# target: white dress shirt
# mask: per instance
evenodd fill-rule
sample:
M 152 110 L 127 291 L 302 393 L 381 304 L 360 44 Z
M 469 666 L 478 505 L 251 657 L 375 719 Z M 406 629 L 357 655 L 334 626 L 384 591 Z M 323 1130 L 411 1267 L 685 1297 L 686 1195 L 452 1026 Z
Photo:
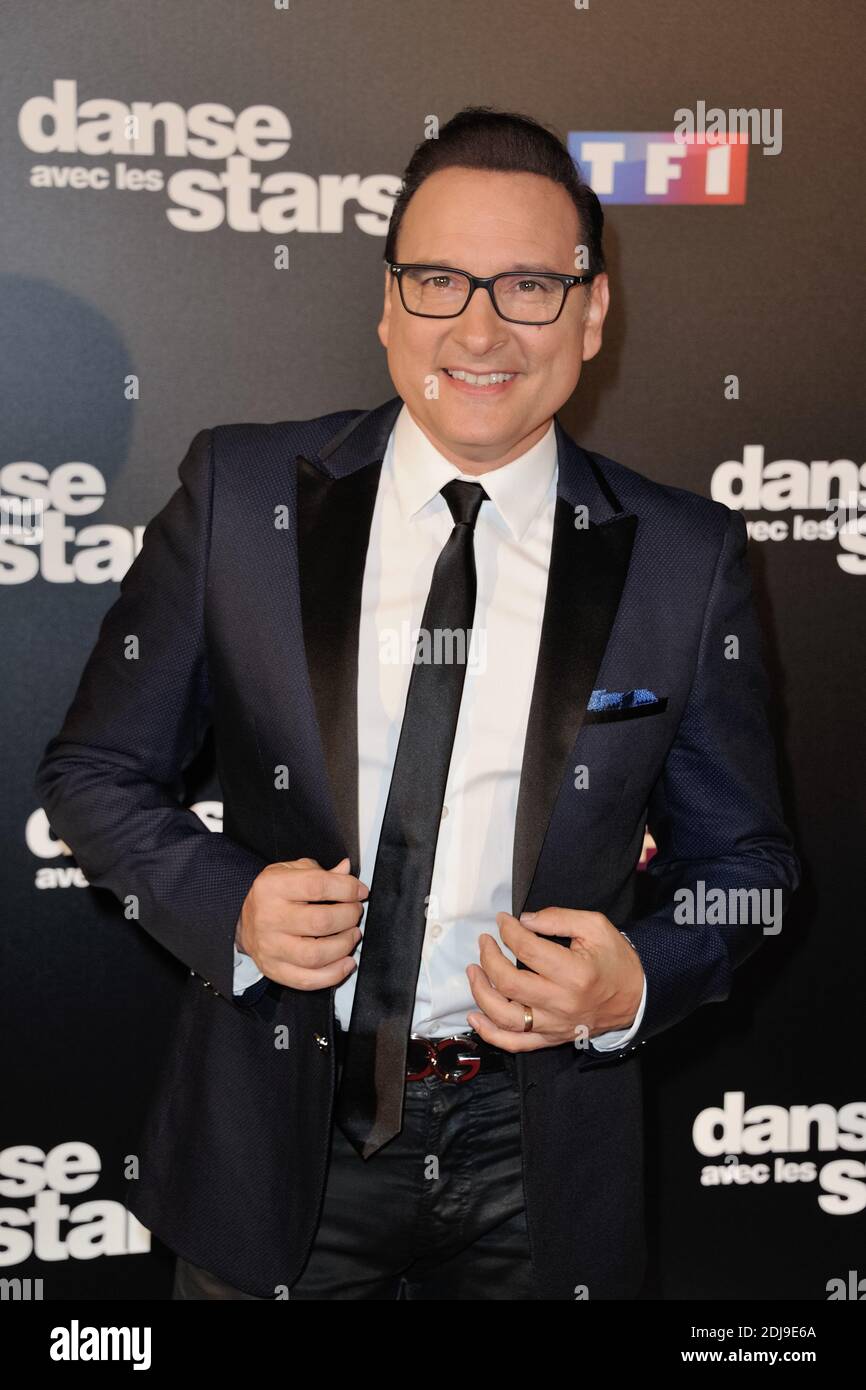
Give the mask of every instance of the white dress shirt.
M 498 934 L 496 912 L 511 912 L 513 838 L 522 758 L 540 639 L 552 540 L 558 470 L 554 425 L 532 448 L 513 461 L 478 478 L 463 473 L 439 453 L 403 405 L 386 447 L 374 509 L 363 582 L 359 637 L 358 704 L 360 879 L 371 886 L 378 842 L 395 759 L 417 635 L 437 559 L 455 524 L 440 489 L 454 477 L 482 484 L 490 500 L 482 502 L 474 532 L 477 593 L 473 635 L 440 821 L 411 1032 L 435 1038 L 468 1031 L 467 1012 L 480 1009 L 472 994 L 465 967 L 479 961 L 479 934 L 489 933 L 512 962 L 515 958 Z M 639 1028 L 646 1002 L 646 982 L 633 1026 L 592 1037 L 593 1047 L 607 1051 L 626 1044 Z M 335 990 L 335 1012 L 342 1028 L 348 1030 L 358 970 Z M 262 977 L 253 960 L 235 948 L 235 995 Z

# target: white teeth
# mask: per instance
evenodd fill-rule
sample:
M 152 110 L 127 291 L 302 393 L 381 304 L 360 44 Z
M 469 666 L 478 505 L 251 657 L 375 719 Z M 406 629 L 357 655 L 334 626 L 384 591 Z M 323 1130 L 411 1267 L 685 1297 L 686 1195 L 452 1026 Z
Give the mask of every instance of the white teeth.
M 511 380 L 514 374 L 497 372 L 481 375 L 477 375 L 462 371 L 453 371 L 445 369 L 448 375 L 457 380 L 464 381 L 469 384 L 484 386 L 500 383 Z

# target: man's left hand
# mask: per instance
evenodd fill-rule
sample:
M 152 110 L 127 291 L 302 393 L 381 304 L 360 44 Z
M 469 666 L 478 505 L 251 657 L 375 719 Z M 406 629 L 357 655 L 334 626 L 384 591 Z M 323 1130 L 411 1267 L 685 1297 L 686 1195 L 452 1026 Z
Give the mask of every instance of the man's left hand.
M 466 1015 L 471 1026 L 487 1041 L 510 1052 L 529 1051 L 588 1038 L 617 1029 L 627 1029 L 633 1024 L 642 997 L 644 974 L 638 954 L 609 919 L 599 912 L 551 907 L 516 918 L 502 911 L 496 918 L 502 941 L 528 969 L 520 969 L 507 958 L 494 938 L 485 932 L 479 937 L 480 963 L 466 967 L 471 989 L 480 1011 Z M 524 1005 L 532 1008 L 532 1031 L 524 1031 Z M 568 946 L 543 939 L 543 934 L 571 939 Z

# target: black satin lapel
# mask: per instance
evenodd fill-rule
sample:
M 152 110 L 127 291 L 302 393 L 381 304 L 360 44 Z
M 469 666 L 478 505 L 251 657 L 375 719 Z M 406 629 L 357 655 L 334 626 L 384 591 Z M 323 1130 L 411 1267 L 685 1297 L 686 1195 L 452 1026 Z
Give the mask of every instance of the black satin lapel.
M 352 874 L 359 874 L 357 694 L 358 646 L 363 579 L 372 516 L 382 463 L 367 465 L 339 478 L 331 478 L 302 456 L 298 456 L 298 555 L 301 608 L 307 664 L 337 824 L 342 832 Z
M 634 513 L 580 529 L 574 526 L 574 508 L 561 496 L 557 497 L 548 581 L 537 665 L 523 757 L 514 835 L 512 912 L 516 917 L 523 911 L 557 796 L 568 769 L 566 764 L 578 734 L 611 631 L 626 578 L 637 522 Z

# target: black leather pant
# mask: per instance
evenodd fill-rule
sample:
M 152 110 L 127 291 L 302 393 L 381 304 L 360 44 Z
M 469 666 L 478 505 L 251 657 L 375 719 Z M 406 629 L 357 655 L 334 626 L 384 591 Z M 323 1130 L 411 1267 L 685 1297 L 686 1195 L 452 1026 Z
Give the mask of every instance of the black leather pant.
M 289 1301 L 308 1299 L 371 1299 L 523 1300 L 540 1298 L 531 1262 L 524 1206 L 518 1090 L 511 1056 L 505 1071 L 482 1073 L 463 1084 L 448 1084 L 435 1077 L 407 1083 L 403 1130 L 368 1161 L 362 1160 L 336 1126 L 333 1131 L 322 1215 L 307 1263 L 289 1293 Z M 241 1292 L 179 1257 L 172 1299 L 268 1301 Z

